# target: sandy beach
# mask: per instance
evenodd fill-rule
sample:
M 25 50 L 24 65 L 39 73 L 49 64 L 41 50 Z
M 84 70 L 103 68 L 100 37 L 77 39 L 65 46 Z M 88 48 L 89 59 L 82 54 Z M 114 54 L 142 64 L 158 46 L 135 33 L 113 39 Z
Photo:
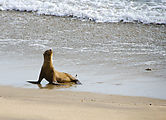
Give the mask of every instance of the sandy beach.
M 0 120 L 166 120 L 166 92 L 165 94 L 166 86 L 166 40 L 166 26 L 164 25 L 125 23 L 96 23 L 92 21 L 82 21 L 68 17 L 62 17 L 39 15 L 35 13 L 31 12 L 5 11 L 0 11 L 0 47 L 0 107 Z M 84 84 L 78 86 L 74 85 L 68 88 L 60 88 L 53 86 L 47 86 L 47 81 L 42 81 L 42 86 L 33 85 L 26 82 L 28 80 L 37 80 L 43 60 L 43 56 L 42 55 L 45 50 L 51 48 L 53 49 L 53 62 L 55 69 L 72 74 L 73 75 L 78 74 L 78 78 Z M 148 68 L 152 70 L 149 71 L 145 70 Z M 133 97 L 135 96 L 143 96 L 141 97 Z
M 5 87 L 0 86 L 0 107 L 1 105 L 0 114 L 0 119 L 7 120 L 93 120 L 112 120 L 110 119 L 117 120 L 166 120 L 166 100 L 153 99 L 141 97 L 131 97 L 112 95 L 97 94 L 85 92 L 58 91 L 44 90 L 29 89 L 21 88 Z

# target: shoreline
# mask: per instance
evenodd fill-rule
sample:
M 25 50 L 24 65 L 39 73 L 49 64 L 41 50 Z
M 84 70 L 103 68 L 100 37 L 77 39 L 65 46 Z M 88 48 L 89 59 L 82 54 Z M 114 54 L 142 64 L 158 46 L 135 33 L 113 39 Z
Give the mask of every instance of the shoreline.
M 90 22 L 92 24 L 132 24 L 150 26 L 150 25 L 159 26 L 166 26 L 166 23 L 145 23 L 138 21 L 126 22 L 122 20 L 118 22 L 95 22 L 94 20 L 86 19 L 83 18 L 83 19 L 71 16 L 59 16 L 53 15 L 41 14 L 37 14 L 36 11 L 28 11 L 24 10 L 26 11 L 12 10 L 0 10 L 0 12 L 12 12 L 10 13 L 14 12 L 15 14 L 15 12 L 27 14 L 31 14 L 35 16 L 48 17 L 52 17 L 66 19 L 75 21 L 74 20 L 81 22 Z
M 64 120 L 68 119 L 79 120 L 92 120 L 90 119 L 100 120 L 104 118 L 106 120 L 114 119 L 123 120 L 130 120 L 134 119 L 139 120 L 149 120 L 153 119 L 162 120 L 166 119 L 165 113 L 166 111 L 166 100 L 162 100 L 143 97 L 134 97 L 114 95 L 109 95 L 101 94 L 86 92 L 79 92 L 63 91 L 39 89 L 17 88 L 6 86 L 0 86 L 0 104 L 1 108 L 0 113 L 0 119 L 7 120 L 30 120 L 28 119 L 35 120 L 45 120 L 43 119 L 52 120 L 57 119 Z

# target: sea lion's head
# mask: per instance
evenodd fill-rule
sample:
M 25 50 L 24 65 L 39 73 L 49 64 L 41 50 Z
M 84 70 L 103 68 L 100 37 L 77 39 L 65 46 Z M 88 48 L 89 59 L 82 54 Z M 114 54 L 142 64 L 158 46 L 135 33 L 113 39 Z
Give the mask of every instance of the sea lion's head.
M 48 49 L 50 50 L 46 50 L 43 54 L 44 56 L 44 60 L 49 61 L 51 61 L 53 53 L 52 49 Z

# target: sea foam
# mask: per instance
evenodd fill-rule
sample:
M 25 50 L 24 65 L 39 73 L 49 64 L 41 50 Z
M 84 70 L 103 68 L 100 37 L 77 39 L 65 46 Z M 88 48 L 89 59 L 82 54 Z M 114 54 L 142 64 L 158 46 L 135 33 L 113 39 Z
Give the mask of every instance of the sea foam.
M 166 24 L 166 0 L 138 0 L 140 1 L 134 0 L 0 0 L 0 10 L 9 10 L 26 11 L 30 11 L 35 12 L 38 14 L 50 15 L 61 16 L 68 16 L 76 18 L 83 19 L 91 20 L 97 22 L 138 22 L 147 24 L 151 23 L 158 24 Z

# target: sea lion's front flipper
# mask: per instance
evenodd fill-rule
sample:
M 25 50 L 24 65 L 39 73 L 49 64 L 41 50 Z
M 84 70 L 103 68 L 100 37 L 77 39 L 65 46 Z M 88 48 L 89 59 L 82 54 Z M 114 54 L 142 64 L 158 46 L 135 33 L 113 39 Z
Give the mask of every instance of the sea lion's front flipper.
M 33 84 L 40 84 L 40 82 L 36 81 L 26 81 Z

